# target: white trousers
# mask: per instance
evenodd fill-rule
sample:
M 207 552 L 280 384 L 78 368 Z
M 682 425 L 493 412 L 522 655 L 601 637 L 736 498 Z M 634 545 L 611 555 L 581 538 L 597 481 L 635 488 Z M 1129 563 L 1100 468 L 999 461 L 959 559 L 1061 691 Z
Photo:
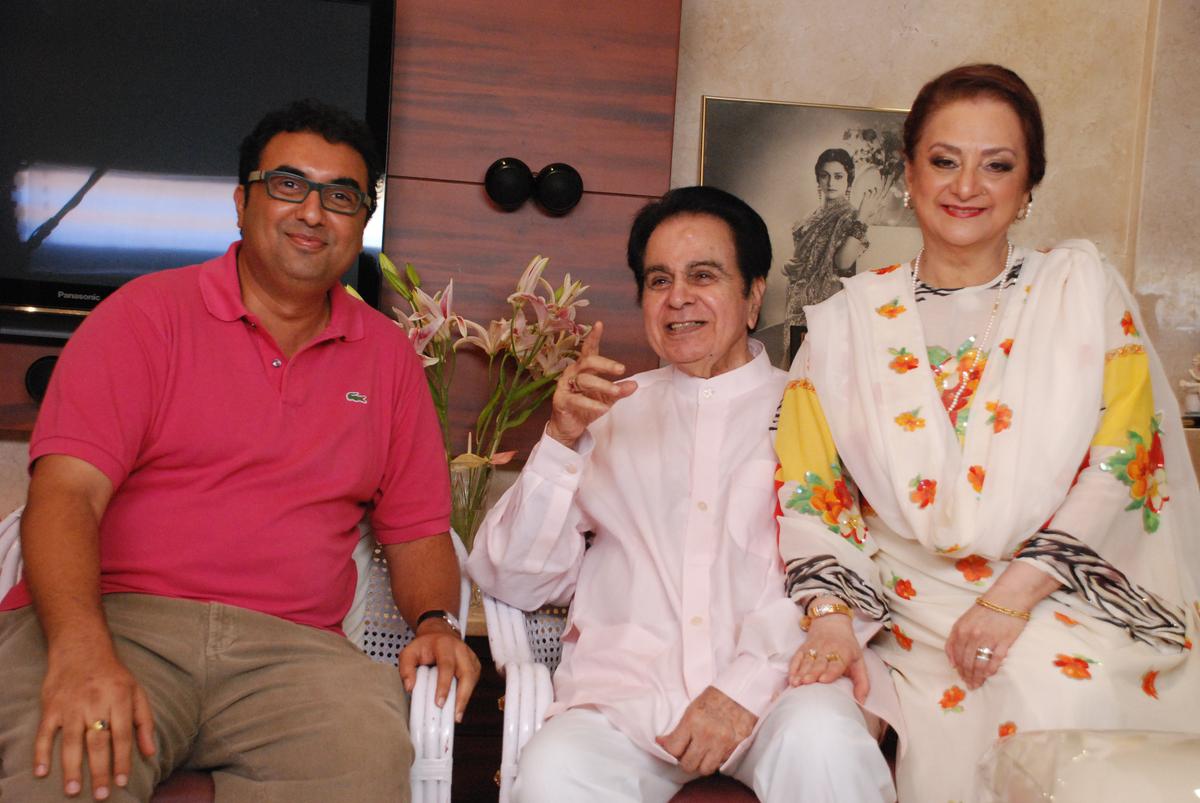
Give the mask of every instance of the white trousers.
M 728 773 L 753 790 L 762 803 L 835 803 L 890 803 L 896 799 L 891 773 L 858 705 L 845 693 L 820 683 L 786 690 L 754 735 L 754 743 Z M 548 720 L 522 751 L 512 795 L 517 803 L 649 802 L 668 801 L 687 782 L 697 777 L 640 749 L 598 712 L 588 709 L 573 709 Z

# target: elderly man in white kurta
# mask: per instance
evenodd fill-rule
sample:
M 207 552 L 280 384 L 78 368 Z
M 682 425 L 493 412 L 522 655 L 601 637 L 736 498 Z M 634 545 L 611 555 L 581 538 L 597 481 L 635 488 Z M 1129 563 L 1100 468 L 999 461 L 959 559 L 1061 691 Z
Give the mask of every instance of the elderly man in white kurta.
M 549 720 L 525 747 L 513 791 L 517 801 L 668 801 L 688 780 L 720 770 L 750 786 L 762 801 L 893 801 L 892 779 L 872 731 L 879 721 L 866 709 L 887 717 L 892 690 L 884 668 L 870 652 L 852 674 L 834 683 L 788 688 L 787 664 L 804 640 L 797 606 L 784 594 L 784 576 L 777 548 L 771 429 L 787 375 L 770 365 L 762 345 L 747 337 L 757 318 L 771 257 L 766 225 L 747 204 L 713 187 L 679 188 L 641 210 L 628 244 L 648 341 L 665 366 L 620 382 L 624 367 L 600 354 L 601 323 L 591 331 L 579 360 L 563 374 L 555 393 L 551 420 L 518 480 L 486 517 L 467 567 L 482 589 L 521 609 L 572 601 Z

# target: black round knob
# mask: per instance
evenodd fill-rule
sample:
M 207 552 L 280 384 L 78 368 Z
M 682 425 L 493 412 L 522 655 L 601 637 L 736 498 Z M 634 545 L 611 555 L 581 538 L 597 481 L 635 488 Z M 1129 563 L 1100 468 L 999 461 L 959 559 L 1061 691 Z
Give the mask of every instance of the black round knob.
M 26 370 L 24 379 L 27 392 L 34 401 L 41 403 L 46 393 L 53 369 L 58 359 L 56 355 L 47 355 L 36 359 Z
M 485 191 L 491 200 L 506 211 L 515 210 L 530 197 L 534 186 L 534 180 L 530 168 L 522 161 L 513 157 L 504 157 L 493 162 L 486 171 L 484 182 Z
M 575 207 L 580 200 L 583 192 L 583 182 L 579 172 L 569 165 L 564 163 L 553 163 L 542 169 L 536 179 L 534 193 L 536 200 L 551 215 L 563 215 Z

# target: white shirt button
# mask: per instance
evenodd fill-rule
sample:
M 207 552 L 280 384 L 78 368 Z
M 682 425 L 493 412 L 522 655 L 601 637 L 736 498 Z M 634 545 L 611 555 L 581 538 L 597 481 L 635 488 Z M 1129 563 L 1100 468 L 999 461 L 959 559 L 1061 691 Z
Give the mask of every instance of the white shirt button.
M 271 363 L 272 367 L 278 368 L 282 366 L 282 360 L 278 358 L 274 358 Z
M 708 507 L 705 501 L 701 501 L 697 503 L 697 507 L 700 511 L 704 512 L 708 510 Z
M 695 626 L 699 626 L 703 625 L 704 621 L 702 617 L 698 616 L 693 616 L 690 621 L 691 625 Z
M 714 394 L 714 390 L 710 388 L 704 388 L 701 392 L 702 398 L 707 399 L 711 399 Z
M 577 467 L 573 464 L 569 464 L 565 467 L 568 474 L 573 474 L 577 473 Z

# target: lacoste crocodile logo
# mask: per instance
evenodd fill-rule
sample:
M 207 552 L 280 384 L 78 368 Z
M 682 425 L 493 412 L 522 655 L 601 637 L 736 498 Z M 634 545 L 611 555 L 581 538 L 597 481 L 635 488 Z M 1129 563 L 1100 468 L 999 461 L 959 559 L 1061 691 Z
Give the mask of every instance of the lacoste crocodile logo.
M 363 404 L 367 404 L 367 398 L 366 394 L 354 391 L 351 391 L 346 394 L 346 400 L 353 402 Z

